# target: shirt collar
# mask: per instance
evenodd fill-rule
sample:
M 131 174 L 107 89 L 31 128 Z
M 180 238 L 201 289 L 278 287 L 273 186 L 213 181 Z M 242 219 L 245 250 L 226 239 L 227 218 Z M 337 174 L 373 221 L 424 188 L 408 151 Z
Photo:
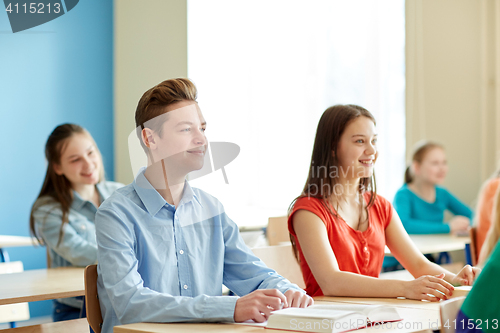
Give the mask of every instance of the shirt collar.
M 73 190 L 73 200 L 71 206 L 71 208 L 76 209 L 74 210 L 80 211 L 83 207 L 86 202 L 86 200 L 83 200 L 83 199 L 79 194 L 77 191 Z
M 146 169 L 144 166 L 139 172 L 133 183 L 133 186 L 139 197 L 142 202 L 151 216 L 155 216 L 163 206 L 167 205 L 175 210 L 175 207 L 166 202 L 164 198 L 157 192 L 144 175 Z M 185 181 L 182 198 L 181 199 L 179 205 L 180 206 L 189 202 L 195 199 L 198 204 L 202 207 L 201 203 L 197 195 L 196 195 L 187 181 Z
M 187 203 L 195 199 L 195 200 L 203 209 L 203 206 L 198 196 L 193 190 L 188 181 L 186 179 L 185 183 L 182 198 L 180 202 L 179 206 L 183 204 Z

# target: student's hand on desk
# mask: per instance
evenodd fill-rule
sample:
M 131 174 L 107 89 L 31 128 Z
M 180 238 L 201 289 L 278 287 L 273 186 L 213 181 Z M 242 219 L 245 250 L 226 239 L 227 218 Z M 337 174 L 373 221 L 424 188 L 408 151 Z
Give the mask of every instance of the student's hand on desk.
M 450 220 L 449 224 L 450 228 L 450 233 L 455 234 L 462 232 L 467 231 L 470 226 L 470 222 L 469 218 L 462 216 L 455 216 Z
M 253 320 L 256 322 L 265 322 L 272 311 L 282 308 L 282 302 L 284 307 L 288 307 L 287 299 L 278 289 L 258 289 L 249 294 L 239 298 L 236 302 L 234 313 L 234 318 L 235 322 L 243 322 L 249 320 Z
M 451 295 L 454 288 L 451 284 L 444 280 L 445 274 L 443 273 L 436 276 L 428 275 L 424 275 L 416 279 L 411 281 L 407 281 L 408 284 L 405 289 L 405 298 L 419 300 L 438 301 L 442 299 L 445 300 Z
M 285 296 L 287 300 L 289 308 L 290 307 L 297 307 L 304 308 L 309 306 L 313 304 L 315 302 L 314 301 L 311 297 L 306 294 L 302 292 L 290 289 L 284 293 Z
M 458 285 L 471 286 L 476 278 L 479 274 L 481 271 L 481 269 L 477 267 L 472 267 L 469 265 L 467 265 L 462 268 L 462 270 L 452 279 L 451 283 Z

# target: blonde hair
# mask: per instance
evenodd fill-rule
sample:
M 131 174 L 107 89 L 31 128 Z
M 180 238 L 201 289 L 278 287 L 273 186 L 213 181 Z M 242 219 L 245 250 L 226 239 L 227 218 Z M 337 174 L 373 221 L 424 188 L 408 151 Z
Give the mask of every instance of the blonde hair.
M 428 152 L 436 148 L 440 148 L 440 149 L 444 150 L 444 146 L 436 142 L 428 141 L 420 141 L 414 146 L 410 165 L 406 168 L 404 180 L 405 184 L 409 184 L 414 180 L 414 176 L 411 170 L 411 163 L 416 162 L 420 164 L 424 159 Z

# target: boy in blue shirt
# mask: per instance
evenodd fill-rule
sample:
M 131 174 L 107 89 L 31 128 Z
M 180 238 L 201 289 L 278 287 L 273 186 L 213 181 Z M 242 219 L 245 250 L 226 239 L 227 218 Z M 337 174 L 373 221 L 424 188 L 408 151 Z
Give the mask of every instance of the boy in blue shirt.
M 136 122 L 138 135 L 148 156 L 148 167 L 140 171 L 134 182 L 117 191 L 101 205 L 96 215 L 96 228 L 98 248 L 98 291 L 103 319 L 102 333 L 111 333 L 115 325 L 139 322 L 191 322 L 228 321 L 242 322 L 248 320 L 264 322 L 272 310 L 290 306 L 305 307 L 314 302 L 302 290 L 267 267 L 246 246 L 239 235 L 238 227 L 225 213 L 222 204 L 214 197 L 189 185 L 185 178 L 187 174 L 203 166 L 207 143 L 204 132 L 206 124 L 196 101 L 196 88 L 188 79 L 171 79 L 163 82 L 149 90 L 141 97 L 136 112 Z M 222 296 L 222 284 L 241 296 Z

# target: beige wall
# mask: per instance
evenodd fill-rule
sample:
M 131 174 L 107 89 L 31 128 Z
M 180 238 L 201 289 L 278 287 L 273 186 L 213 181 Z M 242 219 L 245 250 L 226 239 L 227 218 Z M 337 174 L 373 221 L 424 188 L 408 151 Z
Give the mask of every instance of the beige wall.
M 472 203 L 482 182 L 495 170 L 500 153 L 500 113 L 500 88 L 496 83 L 500 78 L 500 20 L 500 0 L 406 0 L 406 21 L 407 147 L 408 155 L 414 143 L 422 139 L 432 139 L 443 143 L 447 149 L 450 171 L 445 185 L 467 203 Z M 187 0 L 148 0 L 148 6 L 137 6 L 136 0 L 115 0 L 115 174 L 118 181 L 129 183 L 133 177 L 127 143 L 128 135 L 135 129 L 134 118 L 135 108 L 140 97 L 150 87 L 167 78 L 187 76 Z
M 407 155 L 409 159 L 413 144 L 422 139 L 437 140 L 446 146 L 449 165 L 449 172 L 445 186 L 467 203 L 471 204 L 475 199 L 481 183 L 495 170 L 500 146 L 498 136 L 499 106 L 495 96 L 499 96 L 496 84 L 498 78 L 497 49 L 500 44 L 498 30 L 500 4 L 494 0 L 406 0 L 406 68 L 407 98 L 406 102 L 407 120 Z
M 145 3 L 134 0 L 114 0 L 115 38 L 114 52 L 115 68 L 114 84 L 115 122 L 115 180 L 128 184 L 133 180 L 133 176 L 128 148 L 128 137 L 135 128 L 134 116 L 137 103 L 144 92 L 158 83 L 166 79 L 187 76 L 187 0 L 149 0 Z

